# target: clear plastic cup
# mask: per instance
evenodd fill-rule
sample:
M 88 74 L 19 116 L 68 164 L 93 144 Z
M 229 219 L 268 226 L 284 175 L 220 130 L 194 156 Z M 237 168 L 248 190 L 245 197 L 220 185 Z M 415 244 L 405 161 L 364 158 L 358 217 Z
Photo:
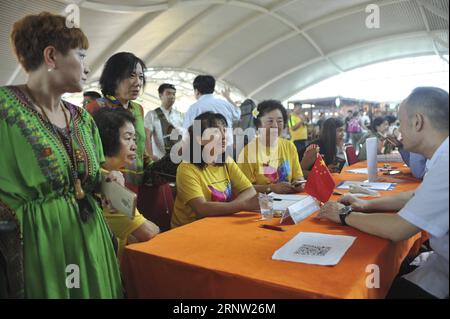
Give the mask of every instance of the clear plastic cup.
M 267 194 L 259 193 L 259 198 L 258 196 L 261 214 L 261 220 L 269 220 L 273 218 L 273 198 Z

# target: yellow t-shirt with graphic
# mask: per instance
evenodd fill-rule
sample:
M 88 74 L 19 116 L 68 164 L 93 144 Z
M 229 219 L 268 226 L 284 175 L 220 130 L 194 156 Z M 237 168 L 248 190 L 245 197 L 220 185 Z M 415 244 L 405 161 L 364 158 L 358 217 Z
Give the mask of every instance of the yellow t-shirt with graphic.
M 303 121 L 297 114 L 293 113 L 290 116 L 288 121 L 288 125 L 290 129 L 290 133 L 291 139 L 292 141 L 301 140 L 307 140 L 308 134 L 307 130 L 307 126 L 304 124 L 300 126 L 296 131 L 291 128 L 300 122 L 304 122 Z
M 278 138 L 276 145 L 270 148 L 262 144 L 258 137 L 244 147 L 238 158 L 238 165 L 241 170 L 254 185 L 264 185 L 273 184 L 281 182 L 290 182 L 304 176 L 299 161 L 297 150 L 293 143 L 283 138 Z
M 243 191 L 253 186 L 232 159 L 228 158 L 225 165 L 209 165 L 202 169 L 193 164 L 184 162 L 179 165 L 176 178 L 177 192 L 171 223 L 172 228 L 184 225 L 200 219 L 188 204 L 189 201 L 196 198 L 203 197 L 206 201 L 221 202 L 230 202 L 235 198 Z

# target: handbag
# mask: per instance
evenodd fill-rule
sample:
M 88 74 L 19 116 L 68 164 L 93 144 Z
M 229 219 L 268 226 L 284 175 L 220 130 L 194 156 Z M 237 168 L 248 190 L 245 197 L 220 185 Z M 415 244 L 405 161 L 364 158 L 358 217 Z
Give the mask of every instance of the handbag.
M 6 298 L 13 299 L 24 298 L 24 287 L 23 264 L 23 244 L 20 231 L 20 227 L 15 215 L 14 211 L 5 204 L 0 201 L 0 283 L 0 299 Z

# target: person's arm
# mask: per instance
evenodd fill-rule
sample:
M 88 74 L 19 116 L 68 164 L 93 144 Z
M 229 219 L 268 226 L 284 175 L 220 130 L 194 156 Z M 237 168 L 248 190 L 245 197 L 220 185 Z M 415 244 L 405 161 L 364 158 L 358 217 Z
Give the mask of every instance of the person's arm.
M 273 192 L 279 194 L 287 194 L 294 193 L 295 191 L 294 187 L 289 183 L 285 182 L 281 183 L 265 185 L 254 185 L 255 190 L 259 193 L 265 193 L 269 190 L 271 192 Z
M 159 160 L 154 155 L 153 151 L 152 142 L 154 126 L 155 119 L 151 110 L 150 112 L 148 112 L 144 119 L 144 129 L 146 137 L 145 140 L 145 151 L 150 158 L 154 161 Z
M 152 135 L 153 135 L 150 129 L 146 128 L 145 129 L 146 138 L 145 143 L 145 150 L 149 157 L 154 161 L 160 160 L 159 159 L 159 158 L 154 155 L 153 152 L 152 139 Z
M 156 236 L 160 231 L 159 227 L 155 224 L 152 222 L 148 220 L 146 220 L 140 227 L 133 232 L 130 236 L 133 236 L 129 239 L 132 241 L 136 239 L 139 242 L 144 242 L 149 240 Z
M 414 193 L 413 190 L 409 192 L 402 192 L 389 197 L 386 197 L 369 200 L 363 200 L 356 197 L 351 194 L 347 194 L 340 198 L 338 201 L 346 205 L 351 205 L 354 210 L 365 212 L 384 211 L 398 211 L 404 207 L 409 200 L 413 197 Z
M 306 176 L 307 177 L 309 172 L 312 168 L 317 158 L 317 154 L 320 152 L 320 148 L 316 145 L 317 146 L 313 146 L 316 144 L 313 144 L 309 146 L 308 147 L 304 153 L 303 157 L 301 161 L 301 166 L 304 176 Z
M 387 239 L 395 242 L 405 240 L 421 231 L 421 230 L 414 225 L 410 223 L 397 214 L 383 214 L 379 213 L 373 214 L 355 213 L 349 215 L 346 219 L 347 224 L 361 231 Z
M 240 193 L 237 198 L 230 202 L 216 202 L 208 201 L 203 197 L 194 198 L 187 203 L 192 209 L 194 211 L 197 213 L 198 217 L 210 217 L 217 216 L 230 215 L 242 211 L 251 211 L 259 209 L 259 203 L 257 193 L 253 187 L 250 187 Z
M 222 96 L 224 96 L 226 100 L 236 108 L 239 109 L 239 106 L 232 100 L 230 95 L 231 93 L 231 89 L 228 87 L 221 91 Z
M 375 235 L 395 242 L 407 239 L 421 231 L 419 228 L 405 220 L 398 214 L 385 214 L 381 213 L 371 214 L 366 214 L 358 212 L 353 212 L 349 215 L 348 215 L 345 221 L 347 225 L 369 234 Z M 327 202 L 321 209 L 317 217 L 320 218 L 325 218 L 337 223 L 341 223 L 339 215 L 339 211 L 344 205 L 334 202 Z

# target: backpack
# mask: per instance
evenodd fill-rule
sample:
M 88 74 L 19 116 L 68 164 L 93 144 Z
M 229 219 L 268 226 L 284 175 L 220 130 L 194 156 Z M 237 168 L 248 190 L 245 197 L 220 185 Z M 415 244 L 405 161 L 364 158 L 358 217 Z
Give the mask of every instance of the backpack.
M 361 126 L 359 122 L 358 118 L 353 118 L 348 122 L 347 131 L 350 133 L 359 133 L 363 130 L 361 130 Z

